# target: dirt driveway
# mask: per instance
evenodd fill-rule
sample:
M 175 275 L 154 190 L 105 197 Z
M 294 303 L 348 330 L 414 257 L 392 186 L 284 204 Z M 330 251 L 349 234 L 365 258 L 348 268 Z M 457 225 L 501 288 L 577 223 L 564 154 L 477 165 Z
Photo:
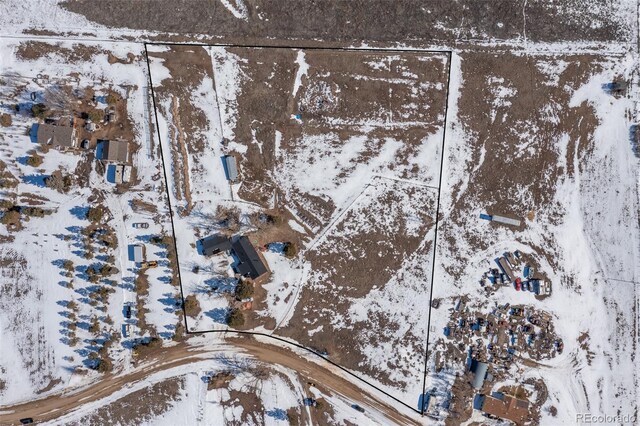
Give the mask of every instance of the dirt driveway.
M 157 372 L 186 364 L 200 362 L 215 352 L 232 350 L 237 347 L 259 360 L 269 364 L 276 364 L 296 371 L 303 377 L 311 379 L 335 393 L 339 394 L 372 411 L 378 411 L 386 417 L 390 424 L 398 424 L 407 425 L 420 423 L 396 411 L 394 407 L 377 399 L 372 395 L 360 389 L 354 384 L 343 378 L 332 369 L 308 361 L 288 350 L 254 340 L 253 338 L 241 337 L 228 340 L 231 344 L 221 343 L 207 349 L 193 345 L 182 343 L 173 347 L 160 349 L 150 361 L 142 363 L 134 371 L 121 375 L 108 374 L 100 381 L 72 393 L 54 395 L 38 400 L 12 406 L 0 406 L 0 425 L 18 425 L 21 418 L 30 417 L 37 421 L 46 421 L 56 419 L 77 409 L 83 405 L 107 397 L 117 391 Z

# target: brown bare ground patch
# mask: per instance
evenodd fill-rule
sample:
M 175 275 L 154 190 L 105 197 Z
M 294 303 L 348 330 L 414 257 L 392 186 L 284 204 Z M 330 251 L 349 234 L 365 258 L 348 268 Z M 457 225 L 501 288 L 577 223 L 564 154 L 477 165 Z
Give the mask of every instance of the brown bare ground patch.
M 351 169 L 345 169 L 342 176 L 347 176 L 357 164 L 364 164 L 377 153 L 386 138 L 396 138 L 404 144 L 397 153 L 396 164 L 405 165 L 408 158 L 415 155 L 425 137 L 442 127 L 446 84 L 446 56 L 438 54 L 386 53 L 320 51 L 303 51 L 309 68 L 294 95 L 297 68 L 296 52 L 288 49 L 261 49 L 229 48 L 228 53 L 237 56 L 241 72 L 240 90 L 236 103 L 238 116 L 247 118 L 237 121 L 232 130 L 236 141 L 245 144 L 247 151 L 241 155 L 243 168 L 243 184 L 238 193 L 244 199 L 266 206 L 276 191 L 279 206 L 285 206 L 305 218 L 310 227 L 325 225 L 335 210 L 332 200 L 322 198 L 293 189 L 285 194 L 272 179 L 277 168 L 288 167 L 282 160 L 310 141 L 304 139 L 333 134 L 335 152 L 351 138 L 366 135 L 370 148 L 354 161 Z M 419 169 L 401 171 L 399 178 L 420 178 Z M 283 134 L 278 153 L 276 151 L 276 131 Z M 301 116 L 301 123 L 291 118 L 297 114 Z M 225 59 L 213 57 L 220 63 Z M 336 160 L 325 158 L 329 162 Z
M 161 33 L 159 40 L 193 41 L 197 33 L 199 42 L 210 40 L 214 42 L 276 45 L 287 44 L 355 46 L 363 43 L 376 46 L 395 46 L 400 43 L 416 46 L 463 46 L 483 41 L 521 41 L 525 29 L 528 40 L 548 42 L 588 40 L 629 42 L 633 37 L 633 24 L 622 13 L 612 13 L 611 3 L 605 0 L 594 0 L 587 2 L 562 2 L 490 1 L 460 0 L 455 2 L 435 1 L 426 3 L 416 0 L 390 2 L 385 0 L 358 0 L 339 2 L 283 2 L 263 0 L 254 0 L 242 2 L 247 6 L 247 19 L 238 19 L 219 2 L 197 2 L 186 0 L 142 0 L 134 2 L 100 3 L 89 0 L 62 1 L 63 8 L 84 15 L 91 21 L 113 28 L 121 27 Z
M 157 213 L 157 207 L 156 205 L 139 198 L 136 198 L 131 201 L 131 205 L 134 212 L 139 213 L 143 212 L 152 213 Z
M 434 223 L 432 216 L 435 212 L 435 190 L 393 181 L 384 180 L 370 186 L 321 241 L 304 255 L 313 267 L 289 325 L 278 332 L 317 350 L 328 352 L 332 360 L 348 368 L 363 372 L 385 383 L 393 385 L 402 385 L 389 379 L 389 370 L 401 368 L 395 353 L 388 353 L 386 365 L 370 365 L 364 353 L 366 345 L 382 346 L 392 340 L 395 346 L 412 347 L 419 354 L 423 336 L 416 336 L 410 330 L 397 341 L 394 335 L 402 326 L 399 317 L 409 313 L 370 310 L 365 301 L 370 292 L 383 289 L 397 273 L 401 277 L 391 285 L 398 286 L 407 285 L 402 278 L 403 262 L 412 255 L 422 259 L 431 250 L 431 243 L 421 244 Z M 357 306 L 367 310 L 366 322 L 351 317 L 349 311 Z M 425 283 L 431 270 L 420 261 L 414 274 L 424 277 Z M 372 330 L 384 330 L 384 333 L 371 333 Z
M 72 63 L 83 62 L 89 61 L 96 55 L 105 51 L 89 45 L 77 43 L 70 48 L 62 47 L 61 45 L 38 41 L 27 41 L 19 44 L 16 50 L 16 55 L 19 59 L 28 60 L 35 60 L 47 56 L 59 56 Z
M 90 415 L 89 415 L 74 423 L 78 425 L 101 425 L 105 424 L 105 419 L 109 419 L 109 424 L 132 425 L 136 425 L 146 421 L 151 421 L 157 416 L 165 412 L 171 407 L 173 402 L 178 398 L 180 391 L 184 386 L 184 378 L 180 377 L 170 379 L 160 382 L 141 390 L 135 391 L 105 406 L 99 408 Z

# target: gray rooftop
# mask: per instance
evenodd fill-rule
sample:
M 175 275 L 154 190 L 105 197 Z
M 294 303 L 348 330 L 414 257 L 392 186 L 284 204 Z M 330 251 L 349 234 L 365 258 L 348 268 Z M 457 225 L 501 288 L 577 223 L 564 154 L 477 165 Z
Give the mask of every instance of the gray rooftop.
M 108 140 L 104 142 L 102 158 L 107 161 L 111 161 L 119 163 L 127 163 L 129 156 L 128 151 L 129 145 L 127 141 L 115 140 Z
M 227 179 L 231 181 L 236 181 L 238 178 L 238 174 L 236 158 L 230 155 L 227 155 L 223 157 Z
M 472 360 L 471 364 L 470 371 L 474 373 L 474 376 L 472 380 L 472 384 L 473 388 L 477 389 L 481 389 L 483 387 L 484 381 L 487 375 L 488 368 L 488 364 L 486 363 L 475 360 Z
M 37 142 L 41 144 L 50 145 L 57 147 L 73 148 L 77 146 L 77 141 L 75 137 L 75 129 L 70 126 L 62 126 L 44 123 L 42 124 L 38 124 L 37 131 Z

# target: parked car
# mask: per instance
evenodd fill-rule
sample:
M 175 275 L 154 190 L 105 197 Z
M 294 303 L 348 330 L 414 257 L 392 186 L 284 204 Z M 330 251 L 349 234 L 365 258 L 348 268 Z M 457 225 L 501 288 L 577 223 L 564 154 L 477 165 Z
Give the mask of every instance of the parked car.
M 20 419 L 20 423 L 23 424 L 29 424 L 33 423 L 33 418 L 22 418 L 24 419 Z
M 149 228 L 149 224 L 146 222 L 136 222 L 138 223 L 133 223 L 133 227 L 137 229 L 142 228 L 140 229 L 145 229 Z
M 131 318 L 131 306 L 129 305 L 125 305 L 124 310 L 124 315 L 127 319 Z
M 365 412 L 364 408 L 363 408 L 357 404 L 352 404 L 352 408 L 359 412 L 363 413 Z

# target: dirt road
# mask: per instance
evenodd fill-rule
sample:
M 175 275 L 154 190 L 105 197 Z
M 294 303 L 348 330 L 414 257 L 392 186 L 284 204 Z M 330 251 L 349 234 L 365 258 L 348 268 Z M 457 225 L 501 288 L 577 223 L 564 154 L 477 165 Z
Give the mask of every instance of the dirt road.
M 154 373 L 190 363 L 200 362 L 213 354 L 238 348 L 242 349 L 248 354 L 268 364 L 275 364 L 296 371 L 303 377 L 320 384 L 330 391 L 343 396 L 366 408 L 380 412 L 387 418 L 390 424 L 408 425 L 420 423 L 396 411 L 394 407 L 384 403 L 334 372 L 331 368 L 327 368 L 308 361 L 288 350 L 260 342 L 248 337 L 228 339 L 231 344 L 220 343 L 208 348 L 182 343 L 173 347 L 160 349 L 133 371 L 118 375 L 108 374 L 101 380 L 89 386 L 21 404 L 0 407 L 0 425 L 18 425 L 21 418 L 31 417 L 36 421 L 44 421 L 56 419 L 77 409 L 83 405 L 104 398 L 125 387 L 145 378 Z

